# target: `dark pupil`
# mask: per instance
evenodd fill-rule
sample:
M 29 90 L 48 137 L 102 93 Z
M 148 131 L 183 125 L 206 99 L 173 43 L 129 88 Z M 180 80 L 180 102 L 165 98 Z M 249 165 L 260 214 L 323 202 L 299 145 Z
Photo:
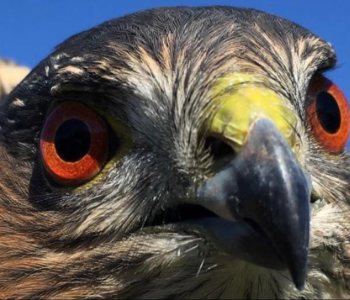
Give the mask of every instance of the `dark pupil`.
M 316 101 L 316 107 L 317 115 L 321 125 L 322 125 L 323 129 L 329 133 L 335 133 L 339 130 L 341 121 L 341 116 L 339 107 L 336 101 L 332 95 L 327 92 L 322 92 L 317 95 Z
M 91 140 L 91 135 L 89 129 L 86 124 L 82 121 L 77 119 L 71 119 L 63 122 L 56 132 L 55 139 L 55 145 L 57 153 L 64 161 L 70 162 L 74 162 L 79 160 L 85 156 L 88 152 L 90 148 Z

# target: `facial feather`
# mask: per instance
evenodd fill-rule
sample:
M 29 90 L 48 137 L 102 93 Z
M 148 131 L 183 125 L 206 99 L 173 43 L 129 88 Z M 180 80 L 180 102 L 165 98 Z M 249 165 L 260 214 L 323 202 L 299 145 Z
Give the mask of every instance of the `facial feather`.
M 2 172 L 0 184 L 0 294 L 5 298 L 190 298 L 346 298 L 350 295 L 348 280 L 348 224 L 346 217 L 349 195 L 349 156 L 347 152 L 336 155 L 327 154 L 313 138 L 308 128 L 305 110 L 308 99 L 307 89 L 311 78 L 317 70 L 333 67 L 335 60 L 334 51 L 327 43 L 293 23 L 253 10 L 212 7 L 150 10 L 111 21 L 67 40 L 49 57 L 39 64 L 1 105 L 0 160 Z M 256 266 L 222 253 L 211 244 L 199 229 L 171 225 L 148 227 L 160 215 L 164 223 L 167 214 L 178 216 L 180 208 L 173 205 L 187 196 L 196 184 L 209 176 L 212 161 L 204 147 L 202 130 L 203 116 L 211 106 L 210 91 L 216 80 L 225 73 L 258 74 L 266 79 L 266 84 L 293 107 L 298 123 L 297 130 L 301 138 L 300 163 L 311 174 L 316 192 L 330 203 L 313 212 L 308 277 L 305 290 L 301 292 L 295 289 L 287 271 L 275 271 Z M 132 145 L 125 155 L 108 166 L 101 178 L 77 189 L 68 189 L 53 185 L 43 170 L 38 151 L 38 140 L 44 120 L 52 105 L 61 101 L 80 101 L 122 123 L 129 129 Z M 15 105 L 19 100 L 24 106 Z

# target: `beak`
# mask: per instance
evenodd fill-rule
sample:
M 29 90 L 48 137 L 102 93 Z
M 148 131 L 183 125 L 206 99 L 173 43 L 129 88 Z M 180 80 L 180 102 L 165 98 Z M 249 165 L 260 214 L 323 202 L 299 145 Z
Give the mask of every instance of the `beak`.
M 287 266 L 297 288 L 302 289 L 306 278 L 309 237 L 309 230 L 310 216 L 309 212 L 310 182 L 298 164 L 288 144 L 272 122 L 267 119 L 260 119 L 254 123 L 246 144 L 238 156 L 223 169 L 198 188 L 197 195 L 197 201 L 210 210 L 231 221 L 248 222 L 259 228 L 272 244 Z
M 306 279 L 308 255 L 310 216 L 309 207 L 311 191 L 311 181 L 301 168 L 292 151 L 294 140 L 292 127 L 295 123 L 294 114 L 284 103 L 277 94 L 260 84 L 251 83 L 257 79 L 244 74 L 238 78 L 238 82 L 236 77 L 224 77 L 217 85 L 214 98 L 219 108 L 212 121 L 209 132 L 218 136 L 222 136 L 235 150 L 238 155 L 206 181 L 197 189 L 194 203 L 205 207 L 220 216 L 220 222 L 226 222 L 224 227 L 220 230 L 215 232 L 216 238 L 225 243 L 230 243 L 230 248 L 235 256 L 238 251 L 256 257 L 249 260 L 267 266 L 260 261 L 267 261 L 273 251 L 278 257 L 269 266 L 276 269 L 277 261 L 282 261 L 284 268 L 288 268 L 296 287 L 302 289 Z M 254 245 L 258 245 L 256 237 L 257 231 L 273 249 L 269 251 L 262 247 L 260 253 Z M 228 232 L 237 233 L 237 237 L 233 238 L 229 241 Z M 242 78 L 249 83 L 242 84 Z M 255 238 L 251 233 L 253 227 L 255 234 Z M 227 231 L 235 226 L 235 230 Z

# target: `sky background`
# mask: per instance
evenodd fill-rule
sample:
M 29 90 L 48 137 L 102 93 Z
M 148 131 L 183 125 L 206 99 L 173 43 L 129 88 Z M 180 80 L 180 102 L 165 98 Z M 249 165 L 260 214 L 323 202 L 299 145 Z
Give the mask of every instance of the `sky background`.
M 334 47 L 338 56 L 338 68 L 328 74 L 329 78 L 336 82 L 350 100 L 350 20 L 349 16 L 350 6 L 350 0 L 249 0 L 223 0 L 219 1 L 197 0 L 168 1 L 102 0 L 0 0 L 0 57 L 10 58 L 21 64 L 33 67 L 52 51 L 54 47 L 71 35 L 92 27 L 107 20 L 121 16 L 139 10 L 162 6 L 174 6 L 185 5 L 192 6 L 217 5 L 228 5 L 242 7 L 249 7 L 261 10 L 284 17 L 301 25 L 315 33 L 331 43 Z

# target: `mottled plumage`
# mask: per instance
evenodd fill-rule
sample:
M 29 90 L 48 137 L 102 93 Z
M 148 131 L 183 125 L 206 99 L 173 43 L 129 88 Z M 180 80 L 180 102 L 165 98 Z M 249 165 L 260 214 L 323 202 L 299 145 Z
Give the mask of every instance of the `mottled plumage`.
M 4 298 L 62 299 L 73 298 L 224 298 L 350 298 L 350 252 L 348 228 L 350 157 L 346 150 L 333 154 L 326 151 L 314 137 L 308 125 L 306 111 L 309 100 L 308 88 L 313 77 L 334 67 L 337 58 L 331 45 L 299 26 L 286 20 L 253 10 L 225 7 L 169 8 L 150 10 L 115 19 L 72 37 L 59 46 L 30 73 L 0 105 L 0 295 Z M 305 290 L 297 291 L 287 270 L 270 270 L 233 257 L 219 250 L 203 230 L 175 222 L 196 213 L 182 204 L 196 186 L 212 175 L 213 158 L 205 146 L 202 121 L 213 108 L 211 89 L 223 74 L 250 74 L 263 78 L 263 84 L 277 94 L 295 115 L 298 146 L 294 152 L 296 159 L 311 176 L 314 195 L 326 202 L 312 210 L 308 272 Z M 52 106 L 61 101 L 81 101 L 97 111 L 113 124 L 124 143 L 123 153 L 110 160 L 98 176 L 77 188 L 68 188 L 52 182 L 44 170 L 39 153 L 39 140 L 44 122 Z

